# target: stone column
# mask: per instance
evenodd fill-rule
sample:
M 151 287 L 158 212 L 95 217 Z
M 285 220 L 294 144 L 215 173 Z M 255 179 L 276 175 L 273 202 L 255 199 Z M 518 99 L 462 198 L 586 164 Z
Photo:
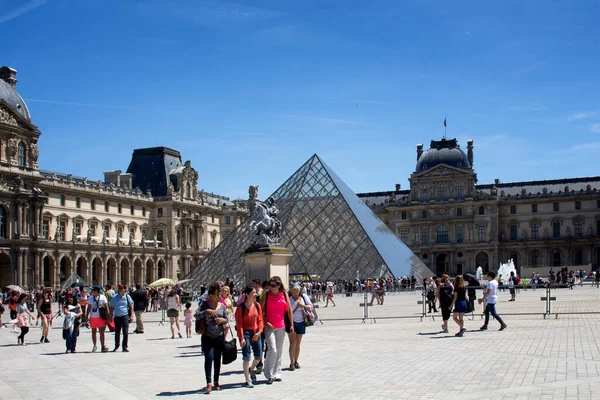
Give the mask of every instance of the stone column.
M 16 203 L 17 207 L 16 218 L 15 217 L 16 223 L 16 238 L 20 237 L 21 233 L 21 221 L 22 209 L 22 205 L 20 200 L 19 199 Z
M 154 263 L 153 268 L 153 279 L 155 280 L 159 279 L 158 276 L 158 256 L 154 256 L 153 259 Z
M 42 236 L 43 216 L 43 203 L 40 203 L 38 207 L 38 228 L 37 233 L 38 237 L 41 237 Z
M 101 265 L 100 280 L 100 284 L 103 288 L 107 283 L 107 274 L 108 266 L 107 262 L 108 258 L 106 254 L 105 254 L 101 256 Z
M 142 265 L 140 277 L 140 282 L 135 282 L 133 283 L 138 283 L 145 284 L 146 282 L 146 268 L 147 270 L 146 261 L 147 261 L 145 256 L 144 255 L 141 259 Z
M 18 285 L 22 285 L 23 283 L 23 254 L 21 249 L 17 249 L 17 269 L 16 284 Z
M 34 283 L 33 281 L 34 286 L 38 286 L 42 284 L 43 284 L 43 280 L 41 278 L 43 274 L 42 271 L 43 265 L 42 254 L 40 250 L 36 250 L 33 252 L 34 262 Z

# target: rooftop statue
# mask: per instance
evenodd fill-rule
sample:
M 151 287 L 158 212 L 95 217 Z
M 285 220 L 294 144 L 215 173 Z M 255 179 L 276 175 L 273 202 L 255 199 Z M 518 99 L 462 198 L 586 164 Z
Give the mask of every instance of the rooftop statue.
M 270 197 L 264 202 L 258 202 L 252 214 L 252 221 L 249 226 L 250 231 L 256 232 L 257 237 L 253 239 L 252 247 L 266 247 L 274 245 L 279 245 L 281 224 L 279 217 L 279 211 L 272 196 Z

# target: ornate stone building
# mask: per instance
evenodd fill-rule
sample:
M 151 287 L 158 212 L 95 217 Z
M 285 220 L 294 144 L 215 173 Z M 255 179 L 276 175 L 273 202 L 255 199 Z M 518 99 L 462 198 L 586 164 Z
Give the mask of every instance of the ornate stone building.
M 9 284 L 28 285 L 43 285 L 57 288 L 74 271 L 87 282 L 97 284 L 148 283 L 163 277 L 179 280 L 242 221 L 248 214 L 245 204 L 197 189 L 199 176 L 189 160 L 183 163 L 179 151 L 163 147 L 135 150 L 126 173 L 117 170 L 104 173 L 104 182 L 40 170 L 37 162 L 39 154 L 38 143 L 41 133 L 32 122 L 27 106 L 16 90 L 16 71 L 4 66 L 0 70 L 0 288 Z
M 497 178 L 493 184 L 478 185 L 474 167 L 474 144 L 472 140 L 467 141 L 467 154 L 462 150 L 456 140 L 431 141 L 430 149 L 424 152 L 422 145 L 417 145 L 417 162 L 415 170 L 410 177 L 410 190 L 404 190 L 397 184 L 394 191 L 367 193 L 358 195 L 432 270 L 439 274 L 446 272 L 453 274 L 472 272 L 480 265 L 484 271 L 497 270 L 499 263 L 513 258 L 519 272 L 521 267 L 580 266 L 588 270 L 600 266 L 600 177 L 502 183 Z

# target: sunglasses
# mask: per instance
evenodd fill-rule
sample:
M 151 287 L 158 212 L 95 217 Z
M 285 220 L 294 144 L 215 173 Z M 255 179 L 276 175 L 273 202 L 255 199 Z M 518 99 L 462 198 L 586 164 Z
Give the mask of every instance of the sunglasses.
M 273 288 L 277 287 L 280 285 L 277 283 L 270 283 L 269 286 Z

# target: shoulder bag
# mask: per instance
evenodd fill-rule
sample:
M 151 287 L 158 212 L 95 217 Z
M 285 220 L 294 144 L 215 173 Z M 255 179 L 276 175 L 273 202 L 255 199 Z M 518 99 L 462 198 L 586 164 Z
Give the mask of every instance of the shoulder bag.
M 222 357 L 222 363 L 225 365 L 229 364 L 233 362 L 237 359 L 237 340 L 234 336 L 229 323 L 228 323 L 230 334 L 231 332 L 232 339 L 228 341 L 229 340 L 224 339 L 224 345 Z
M 314 305 L 311 304 L 310 309 L 303 308 L 304 320 L 306 326 L 313 326 L 317 320 L 318 319 Z M 305 295 L 303 294 L 303 299 L 306 303 L 306 298 L 304 297 Z

